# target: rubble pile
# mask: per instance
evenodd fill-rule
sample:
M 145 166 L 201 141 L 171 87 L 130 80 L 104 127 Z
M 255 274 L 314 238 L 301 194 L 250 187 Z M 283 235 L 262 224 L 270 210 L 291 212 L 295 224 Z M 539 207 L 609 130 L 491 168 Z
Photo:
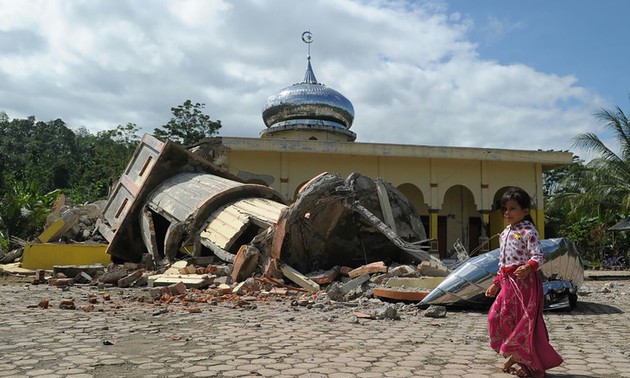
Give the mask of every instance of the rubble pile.
M 62 193 L 58 197 L 46 219 L 44 230 L 41 234 L 32 241 L 16 240 L 18 247 L 9 252 L 0 256 L 0 264 L 11 264 L 15 263 L 19 264 L 22 260 L 25 247 L 35 244 L 53 243 L 58 244 L 75 244 L 79 243 L 92 244 L 106 244 L 107 240 L 98 232 L 98 227 L 103 221 L 103 211 L 106 201 L 98 201 L 81 205 L 74 205 L 70 199 Z
M 327 312 L 339 310 L 345 313 L 351 312 L 354 317 L 364 319 L 381 319 L 397 320 L 401 312 L 412 312 L 416 315 L 420 310 L 415 299 L 408 301 L 375 295 L 377 288 L 389 288 L 402 293 L 416 293 L 425 296 L 433 283 L 428 283 L 427 287 L 417 286 L 420 281 L 428 279 L 422 272 L 437 272 L 440 268 L 430 264 L 385 266 L 381 261 L 357 268 L 339 267 L 323 272 L 314 272 L 308 277 L 322 286 L 318 291 L 307 290 L 286 279 L 276 279 L 257 274 L 239 282 L 232 279 L 233 273 L 231 264 L 196 264 L 190 260 L 178 261 L 161 273 L 147 270 L 142 264 L 132 263 L 84 266 L 56 266 L 52 272 L 37 270 L 32 284 L 46 284 L 66 290 L 76 286 L 93 287 L 99 291 L 112 288 L 135 289 L 127 294 L 130 300 L 160 307 L 154 315 L 165 313 L 165 305 L 170 311 L 203 312 L 205 305 L 223 305 L 250 310 L 256 309 L 260 302 L 285 301 L 291 306 Z M 94 311 L 96 302 L 107 303 L 111 297 L 103 294 L 90 294 L 85 305 L 79 306 L 69 300 L 59 304 L 60 309 Z M 446 311 L 429 308 L 424 312 L 426 316 L 441 317 L 446 315 Z M 415 282 L 416 286 L 402 286 L 398 283 L 389 287 L 388 282 L 404 279 Z M 45 304 L 39 303 L 38 307 L 49 308 L 48 299 Z
M 241 308 L 254 309 L 257 303 L 273 300 L 288 300 L 294 305 L 321 309 L 341 307 L 351 309 L 357 318 L 396 319 L 399 306 L 413 305 L 416 312 L 421 301 L 430 306 L 424 315 L 436 317 L 446 316 L 439 300 L 467 299 L 484 291 L 483 284 L 492 278 L 498 266 L 491 253 L 469 260 L 452 272 L 438 259 L 428 252 L 430 243 L 416 210 L 402 193 L 389 183 L 353 172 L 344 179 L 336 174 L 323 172 L 302 185 L 294 202 L 288 203 L 280 193 L 268 186 L 245 182 L 199 156 L 170 141 L 163 143 L 146 134 L 120 179 L 114 187 L 108 200 L 76 207 L 61 195 L 53 208 L 43 233 L 33 242 L 25 245 L 21 268 L 29 268 L 35 275 L 33 283 L 65 288 L 77 285 L 90 285 L 99 288 L 141 288 L 134 296 L 141 302 L 171 306 L 178 305 L 190 311 L 200 311 L 200 305 L 225 303 Z M 578 287 L 581 281 L 569 285 L 556 279 L 553 293 L 565 293 Z M 558 263 L 541 267 L 548 277 L 559 277 Z M 579 261 L 579 256 L 570 248 L 563 248 L 574 256 L 568 270 Z M 437 299 L 427 296 L 439 290 Z M 77 308 L 67 302 L 63 308 Z
M 46 220 L 45 229 L 50 227 L 60 219 L 69 220 L 63 229 L 63 233 L 57 236 L 57 240 L 48 240 L 52 242 L 62 241 L 67 243 L 80 242 L 107 243 L 106 239 L 98 232 L 98 226 L 103 220 L 103 210 L 107 200 L 97 201 L 81 205 L 76 205 L 72 203 L 71 199 L 61 193 L 53 207 L 51 213 Z

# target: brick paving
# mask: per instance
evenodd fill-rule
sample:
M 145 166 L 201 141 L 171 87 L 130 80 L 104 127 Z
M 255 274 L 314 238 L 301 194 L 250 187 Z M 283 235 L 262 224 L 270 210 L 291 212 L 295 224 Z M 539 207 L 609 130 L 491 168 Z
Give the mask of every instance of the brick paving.
M 509 377 L 497 369 L 502 361 L 487 345 L 486 311 L 449 311 L 444 318 L 426 318 L 416 306 L 380 302 L 363 298 L 354 304 L 328 304 L 324 306 L 300 306 L 289 300 L 256 301 L 252 307 L 237 307 L 233 303 L 201 304 L 201 313 L 190 313 L 182 303 L 173 303 L 167 306 L 168 311 L 159 311 L 160 305 L 137 301 L 148 291 L 141 289 L 98 288 L 90 286 L 75 286 L 65 289 L 49 286 L 21 283 L 0 285 L 0 377 L 308 377 Z M 571 312 L 545 312 L 552 343 L 565 359 L 565 364 L 548 372 L 548 377 L 630 377 L 630 318 L 630 281 L 586 281 L 577 308 Z M 352 314 L 355 307 L 396 305 L 400 320 L 359 319 Z M 58 308 L 63 299 L 73 299 L 77 308 L 73 310 Z M 88 294 L 98 294 L 99 302 L 89 307 Z M 44 299 L 48 299 L 51 307 L 44 309 L 36 306 Z M 102 300 L 104 292 L 110 294 L 111 301 Z

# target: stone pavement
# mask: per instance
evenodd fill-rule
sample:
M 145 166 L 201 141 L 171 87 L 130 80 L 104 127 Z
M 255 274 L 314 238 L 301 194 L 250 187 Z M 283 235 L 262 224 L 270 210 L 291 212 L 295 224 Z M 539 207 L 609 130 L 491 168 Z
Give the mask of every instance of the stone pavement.
M 302 304 L 290 299 L 234 303 L 224 302 L 199 304 L 201 312 L 190 311 L 183 303 L 159 304 L 148 303 L 143 289 L 98 288 L 89 286 L 73 286 L 66 290 L 46 285 L 4 284 L 0 281 L 0 377 L 243 377 L 509 377 L 497 369 L 502 360 L 487 345 L 486 311 L 449 311 L 444 318 L 428 318 L 416 306 L 368 301 L 350 303 Z M 565 363 L 549 372 L 548 377 L 630 377 L 629 281 L 587 281 L 580 291 L 578 307 L 571 312 L 546 312 L 545 316 L 552 343 L 565 359 Z M 352 313 L 380 306 L 395 306 L 400 320 L 365 319 Z M 77 309 L 59 309 L 63 299 L 73 299 Z M 95 303 L 89 304 L 89 294 L 97 294 Z M 50 306 L 46 309 L 37 306 L 44 299 Z

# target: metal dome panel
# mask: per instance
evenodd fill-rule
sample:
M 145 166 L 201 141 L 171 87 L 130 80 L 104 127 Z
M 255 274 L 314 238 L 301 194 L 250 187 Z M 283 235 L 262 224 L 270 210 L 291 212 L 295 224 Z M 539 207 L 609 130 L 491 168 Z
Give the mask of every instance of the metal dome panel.
M 263 112 L 262 116 L 266 127 L 272 127 L 278 123 L 285 122 L 290 120 L 301 119 L 322 120 L 336 123 L 347 129 L 351 127 L 354 117 L 354 109 L 350 101 L 345 97 L 335 90 L 320 84 L 316 84 L 300 83 L 283 89 L 268 98 L 267 102 L 263 108 Z

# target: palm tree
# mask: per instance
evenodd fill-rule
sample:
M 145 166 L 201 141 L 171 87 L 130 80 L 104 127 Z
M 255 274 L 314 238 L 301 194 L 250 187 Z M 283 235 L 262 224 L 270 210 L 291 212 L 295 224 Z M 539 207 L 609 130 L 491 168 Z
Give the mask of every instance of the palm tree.
M 630 121 L 622 109 L 618 105 L 614 110 L 600 109 L 594 116 L 604 122 L 607 129 L 612 132 L 617 142 L 618 153 L 609 147 L 594 133 L 584 133 L 575 137 L 573 145 L 578 148 L 582 148 L 589 152 L 596 152 L 599 156 L 587 164 L 587 168 L 592 172 L 593 179 L 583 197 L 584 203 L 599 204 L 599 210 L 608 210 L 628 212 L 630 208 Z
M 555 211 L 567 215 L 566 219 L 560 228 L 565 232 L 573 234 L 577 244 L 582 246 L 586 255 L 594 260 L 605 258 L 608 253 L 625 255 L 630 247 L 628 235 L 621 235 L 616 239 L 607 229 L 630 214 L 630 121 L 622 109 L 617 105 L 613 110 L 601 109 L 594 115 L 597 119 L 604 122 L 607 130 L 611 131 L 616 141 L 618 152 L 609 147 L 595 133 L 584 133 L 574 137 L 573 146 L 599 155 L 580 169 L 573 170 L 561 180 L 564 192 L 552 198 L 551 203 L 555 202 Z

